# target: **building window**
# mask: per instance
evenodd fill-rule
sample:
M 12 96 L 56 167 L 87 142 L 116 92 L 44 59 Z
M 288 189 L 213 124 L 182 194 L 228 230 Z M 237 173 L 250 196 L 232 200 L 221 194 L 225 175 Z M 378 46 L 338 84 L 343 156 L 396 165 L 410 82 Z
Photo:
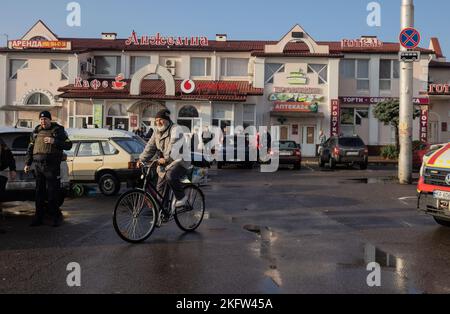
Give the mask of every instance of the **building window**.
M 178 119 L 177 121 L 178 125 L 187 127 L 190 131 L 201 127 L 201 119 L 199 118 L 199 114 L 197 110 L 194 106 L 185 106 L 180 109 L 180 110 L 178 114 Z
M 362 124 L 363 119 L 368 119 L 369 117 L 369 110 L 364 108 L 342 108 L 341 117 L 341 124 L 344 125 L 357 126 L 361 126 Z
M 233 126 L 233 118 L 234 114 L 232 105 L 220 104 L 218 104 L 213 107 L 213 117 L 212 122 L 213 126 L 220 127 L 222 131 L 225 135 L 230 135 L 235 130 L 232 130 Z
M 202 77 L 211 76 L 211 58 L 199 58 L 193 57 L 195 58 L 191 58 L 190 62 L 191 72 L 191 76 L 196 77 L 194 76 Z
M 227 77 L 244 77 L 248 76 L 248 69 L 249 59 L 243 58 L 222 58 L 221 61 L 221 75 Z
M 327 84 L 328 80 L 328 67 L 327 65 L 319 64 L 309 64 L 308 67 L 308 73 L 316 73 L 318 76 L 318 84 L 320 85 Z
M 275 74 L 280 73 L 284 73 L 285 71 L 285 65 L 280 63 L 266 63 L 265 66 L 265 84 L 273 84 L 274 82 L 274 78 Z
M 109 76 L 115 76 L 119 74 L 121 70 L 121 57 L 117 56 L 97 56 L 95 57 L 96 67 L 96 74 L 100 75 Z
M 146 107 L 143 111 L 142 116 L 142 124 L 147 128 L 156 126 L 155 121 L 155 117 L 158 112 L 166 108 L 165 106 L 158 104 L 151 104 Z
M 51 105 L 51 103 L 49 97 L 42 93 L 33 93 L 28 99 L 26 103 L 28 105 Z
M 68 80 L 69 78 L 68 63 L 69 65 L 68 61 L 60 60 L 51 60 L 50 63 L 50 69 L 53 70 L 60 70 L 61 72 L 61 80 Z
M 12 59 L 11 61 L 10 59 L 10 65 L 9 78 L 14 80 L 17 79 L 18 73 L 19 70 L 23 69 L 28 68 L 28 61 L 26 60 L 16 60 Z
M 357 82 L 357 90 L 369 90 L 369 60 L 357 60 L 357 78 L 356 76 Z
M 392 79 L 398 79 L 399 77 L 399 61 L 395 60 L 380 60 L 380 90 L 387 90 L 387 91 L 391 90 L 391 83 Z
M 124 105 L 122 104 L 114 104 L 109 108 L 108 113 L 106 119 L 106 125 L 111 128 L 114 129 L 125 130 L 129 130 L 129 119 L 128 114 Z
M 340 71 L 340 75 L 345 79 L 357 79 L 357 90 L 369 90 L 369 60 L 361 60 L 347 59 L 341 61 Z
M 132 56 L 130 59 L 130 75 L 133 75 L 141 69 L 146 66 L 150 64 L 150 57 L 140 56 Z
M 356 73 L 355 60 L 353 59 L 344 59 L 346 60 L 341 60 L 340 69 L 340 74 L 342 78 L 347 79 L 355 79 L 355 71 Z
M 243 110 L 243 125 L 244 129 L 249 128 L 247 127 L 255 126 L 256 128 L 255 118 L 255 114 L 256 106 L 254 105 L 249 104 L 245 104 Z

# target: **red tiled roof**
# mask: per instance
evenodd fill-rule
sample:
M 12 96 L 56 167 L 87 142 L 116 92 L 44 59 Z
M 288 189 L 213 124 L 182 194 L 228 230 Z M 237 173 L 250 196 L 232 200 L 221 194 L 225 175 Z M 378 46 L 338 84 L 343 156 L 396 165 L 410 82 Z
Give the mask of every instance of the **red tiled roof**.
M 450 68 L 450 62 L 444 62 L 433 60 L 429 63 L 429 67 L 432 68 Z
M 176 80 L 176 91 L 175 96 L 169 96 L 165 95 L 165 86 L 163 80 L 143 80 L 141 87 L 141 95 L 137 96 L 130 95 L 129 90 L 131 81 L 126 79 L 127 85 L 122 91 L 114 90 L 110 87 L 106 88 L 100 88 L 96 90 L 89 88 L 77 88 L 72 84 L 61 88 L 57 91 L 64 92 L 58 97 L 65 98 L 120 99 L 141 99 L 164 100 L 185 100 L 232 101 L 245 102 L 248 96 L 264 94 L 264 90 L 259 88 L 255 88 L 246 81 L 222 81 L 218 82 L 206 81 L 195 81 L 196 85 L 196 90 L 191 94 L 182 94 L 180 86 L 182 81 Z M 214 84 L 221 84 L 219 89 L 214 87 Z
M 181 46 L 177 47 L 161 46 L 129 46 L 125 45 L 126 39 L 107 40 L 87 38 L 60 38 L 60 40 L 67 41 L 71 41 L 72 49 L 69 53 L 76 52 L 80 53 L 98 50 L 105 51 L 200 51 L 237 52 L 252 52 L 254 55 L 263 56 L 265 45 L 273 45 L 278 43 L 277 41 L 239 40 L 229 40 L 225 42 L 212 40 L 209 41 L 209 46 L 203 47 Z M 398 53 L 401 46 L 397 43 L 391 43 L 385 42 L 381 48 L 341 48 L 341 42 L 320 42 L 319 40 L 318 45 L 328 45 L 330 52 L 329 56 L 336 56 L 345 53 Z M 289 43 L 285 48 L 285 54 L 292 56 L 309 56 L 300 54 L 309 53 L 306 43 Z M 58 50 L 44 49 L 25 49 L 26 52 L 55 52 Z M 434 51 L 429 49 L 420 48 L 421 53 L 434 53 Z M 0 52 L 18 52 L 21 50 L 14 50 L 3 48 Z M 70 51 L 60 51 L 68 53 Z

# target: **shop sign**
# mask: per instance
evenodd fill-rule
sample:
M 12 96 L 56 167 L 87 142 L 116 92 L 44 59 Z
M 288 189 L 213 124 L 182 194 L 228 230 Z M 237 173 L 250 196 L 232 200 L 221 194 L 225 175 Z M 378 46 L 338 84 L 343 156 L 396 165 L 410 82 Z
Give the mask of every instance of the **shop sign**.
M 232 92 L 234 93 L 239 91 L 239 87 L 238 84 L 234 83 L 220 82 L 197 82 L 196 85 L 195 90 L 200 93 L 202 92 L 213 93 L 221 93 Z
M 400 98 L 386 97 L 340 97 L 340 100 L 342 104 L 361 104 L 370 105 L 377 104 L 381 102 L 393 100 L 397 100 Z M 413 98 L 413 103 L 416 105 L 429 105 L 429 99 L 427 98 Z
M 425 107 L 425 106 L 421 108 L 420 127 L 420 140 L 423 142 L 428 142 L 428 122 L 429 114 L 428 107 Z
M 379 48 L 383 47 L 383 42 L 376 38 L 363 38 L 359 39 L 343 39 L 341 42 L 341 48 Z
M 138 126 L 138 116 L 136 115 L 131 115 L 130 118 L 130 127 L 133 128 L 137 128 Z
M 126 46 L 188 46 L 194 47 L 203 46 L 209 46 L 209 41 L 206 36 L 184 37 L 177 37 L 171 36 L 169 37 L 163 36 L 159 33 L 155 33 L 157 34 L 152 36 L 145 35 L 139 37 L 134 30 L 125 43 Z
M 290 93 L 309 94 L 323 94 L 323 90 L 320 88 L 300 87 L 275 87 L 274 90 L 275 93 Z
M 33 40 L 11 40 L 13 41 L 9 41 L 9 47 L 12 49 L 25 49 L 29 48 L 34 49 L 67 49 L 71 43 L 67 41 L 63 41 Z
M 290 72 L 290 74 L 287 78 L 288 84 L 291 85 L 307 85 L 308 81 L 307 77 L 303 72 L 300 68 L 300 70 L 296 72 Z
M 316 104 L 307 103 L 299 102 L 275 102 L 273 112 L 298 112 L 313 113 L 317 113 L 318 111 L 318 105 Z
M 115 81 L 111 82 L 105 80 L 103 81 L 96 79 L 90 81 L 88 80 L 84 80 L 80 77 L 76 77 L 74 87 L 77 88 L 89 88 L 94 90 L 98 90 L 99 88 L 103 88 L 105 89 L 110 87 L 115 90 L 124 90 L 125 86 L 127 86 L 127 83 L 123 81 L 125 79 L 124 78 L 123 74 L 119 74 L 115 79 Z
M 195 89 L 195 82 L 189 79 L 187 79 L 182 82 L 180 87 L 181 87 L 182 92 L 186 94 L 191 94 Z
M 331 132 L 331 136 L 339 136 L 340 132 L 340 101 L 335 99 L 334 98 L 331 102 L 331 126 L 330 128 Z
M 439 94 L 441 95 L 450 94 L 450 85 L 448 84 L 429 84 L 428 92 L 432 94 Z
M 103 104 L 99 103 L 94 103 L 93 106 L 93 121 L 94 125 L 98 126 L 99 128 L 103 128 Z
M 323 101 L 325 100 L 324 96 L 316 95 L 309 95 L 294 93 L 274 93 L 269 95 L 269 101 L 273 101 L 292 102 L 315 103 L 325 102 Z

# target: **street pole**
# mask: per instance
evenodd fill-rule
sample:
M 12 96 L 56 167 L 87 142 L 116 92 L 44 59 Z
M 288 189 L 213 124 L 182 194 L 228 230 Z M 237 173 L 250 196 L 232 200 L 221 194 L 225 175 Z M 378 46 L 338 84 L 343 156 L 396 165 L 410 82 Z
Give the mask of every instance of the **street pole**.
M 400 144 L 399 167 L 399 178 L 400 184 L 412 184 L 412 152 L 413 114 L 414 110 L 413 99 L 413 63 L 409 62 L 401 61 L 400 84 L 400 108 L 399 133 Z M 413 0 L 402 0 L 401 17 L 401 29 L 410 28 L 414 28 L 414 7 Z M 401 45 L 401 51 L 406 51 L 408 50 Z

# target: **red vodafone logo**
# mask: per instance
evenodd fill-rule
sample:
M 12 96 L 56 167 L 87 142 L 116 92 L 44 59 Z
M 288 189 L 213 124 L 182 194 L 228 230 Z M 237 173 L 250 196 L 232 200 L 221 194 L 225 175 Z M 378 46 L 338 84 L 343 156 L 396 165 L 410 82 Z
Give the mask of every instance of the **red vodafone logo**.
M 195 89 L 195 82 L 193 80 L 187 79 L 181 83 L 181 91 L 186 94 L 191 94 Z

